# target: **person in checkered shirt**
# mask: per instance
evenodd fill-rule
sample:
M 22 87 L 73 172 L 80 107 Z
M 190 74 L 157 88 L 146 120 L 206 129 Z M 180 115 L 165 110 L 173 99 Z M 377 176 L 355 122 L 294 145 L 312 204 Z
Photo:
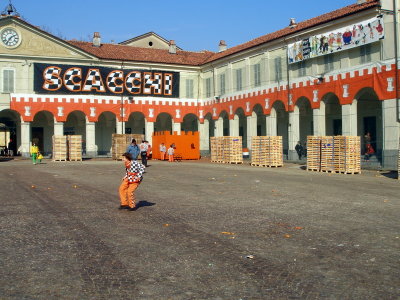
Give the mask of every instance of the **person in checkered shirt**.
M 141 163 L 137 161 L 132 159 L 131 153 L 124 153 L 122 156 L 123 162 L 125 166 L 126 171 L 126 175 L 123 177 L 122 182 L 119 188 L 120 201 L 120 205 L 119 209 L 126 209 L 132 211 L 137 210 L 136 202 L 135 191 L 138 187 L 143 179 L 143 175 L 145 168 Z

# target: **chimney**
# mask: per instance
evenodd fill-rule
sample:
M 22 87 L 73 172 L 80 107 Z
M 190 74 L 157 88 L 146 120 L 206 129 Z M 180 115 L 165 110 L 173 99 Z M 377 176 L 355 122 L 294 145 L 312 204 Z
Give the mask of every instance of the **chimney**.
M 176 54 L 177 50 L 177 48 L 174 40 L 170 40 L 169 45 L 169 53 L 172 54 Z
M 219 52 L 222 52 L 226 50 L 227 48 L 226 42 L 224 40 L 220 40 L 219 47 Z
M 367 2 L 367 0 L 357 0 L 357 4 L 359 4 L 359 5 Z
M 290 22 L 289 27 L 291 28 L 295 28 L 297 25 L 295 18 L 290 18 Z
M 93 39 L 93 46 L 96 47 L 100 47 L 101 45 L 101 40 L 100 33 L 98 32 L 94 32 Z

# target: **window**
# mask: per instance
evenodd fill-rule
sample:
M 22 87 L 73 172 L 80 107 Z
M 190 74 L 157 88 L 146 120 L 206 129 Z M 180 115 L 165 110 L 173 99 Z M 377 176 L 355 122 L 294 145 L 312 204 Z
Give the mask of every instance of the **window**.
M 302 77 L 307 75 L 307 66 L 305 61 L 300 61 L 298 64 L 298 77 Z
M 225 93 L 225 74 L 220 74 L 220 95 L 224 95 Z
M 238 91 L 242 90 L 242 69 L 237 69 L 236 72 L 236 90 Z
M 324 58 L 324 68 L 325 72 L 332 71 L 334 68 L 334 55 L 332 54 L 328 54 L 330 55 L 325 55 Z
M 211 78 L 207 78 L 206 81 L 206 96 L 207 98 L 211 97 Z
M 282 59 L 281 57 L 277 57 L 274 59 L 275 71 L 275 80 L 277 81 L 281 81 L 282 79 Z
M 253 64 L 254 80 L 254 86 L 256 86 L 256 87 L 261 85 L 261 68 L 260 64 L 255 64 L 254 66 Z
M 3 69 L 3 92 L 6 93 L 13 93 L 14 91 L 14 80 L 15 74 L 14 76 L 15 71 L 12 69 Z
M 194 94 L 193 96 L 193 79 L 186 79 L 186 98 L 193 98 Z
M 368 44 L 360 47 L 360 62 L 361 64 L 366 63 L 371 61 L 371 46 L 372 45 Z

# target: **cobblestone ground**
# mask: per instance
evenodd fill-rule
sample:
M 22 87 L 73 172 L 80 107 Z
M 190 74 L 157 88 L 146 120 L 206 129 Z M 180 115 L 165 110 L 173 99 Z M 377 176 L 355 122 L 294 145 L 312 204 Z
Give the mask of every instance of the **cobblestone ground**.
M 258 168 L 245 165 L 225 165 L 197 162 L 170 163 L 154 161 L 147 170 L 144 181 L 137 192 L 141 207 L 136 212 L 120 211 L 117 190 L 124 170 L 121 162 L 93 160 L 81 162 L 49 162 L 34 166 L 28 161 L 0 162 L 0 244 L 0 299 L 249 299 L 400 299 L 399 249 L 400 243 L 399 216 L 400 182 L 384 174 L 368 171 L 360 175 L 349 175 L 306 172 L 297 165 L 287 165 L 279 169 Z

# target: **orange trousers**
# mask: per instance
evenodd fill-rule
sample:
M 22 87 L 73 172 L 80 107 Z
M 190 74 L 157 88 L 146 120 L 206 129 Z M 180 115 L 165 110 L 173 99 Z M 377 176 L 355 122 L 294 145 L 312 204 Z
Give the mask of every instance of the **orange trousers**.
M 119 188 L 120 201 L 122 206 L 130 206 L 128 207 L 133 208 L 136 206 L 136 202 L 135 191 L 139 185 L 139 183 L 129 183 L 127 179 L 124 179 L 121 184 Z
M 168 155 L 169 161 L 170 162 L 174 162 L 174 156 L 172 155 Z
M 160 160 L 164 161 L 165 159 L 165 152 L 160 152 L 160 156 L 161 156 Z

